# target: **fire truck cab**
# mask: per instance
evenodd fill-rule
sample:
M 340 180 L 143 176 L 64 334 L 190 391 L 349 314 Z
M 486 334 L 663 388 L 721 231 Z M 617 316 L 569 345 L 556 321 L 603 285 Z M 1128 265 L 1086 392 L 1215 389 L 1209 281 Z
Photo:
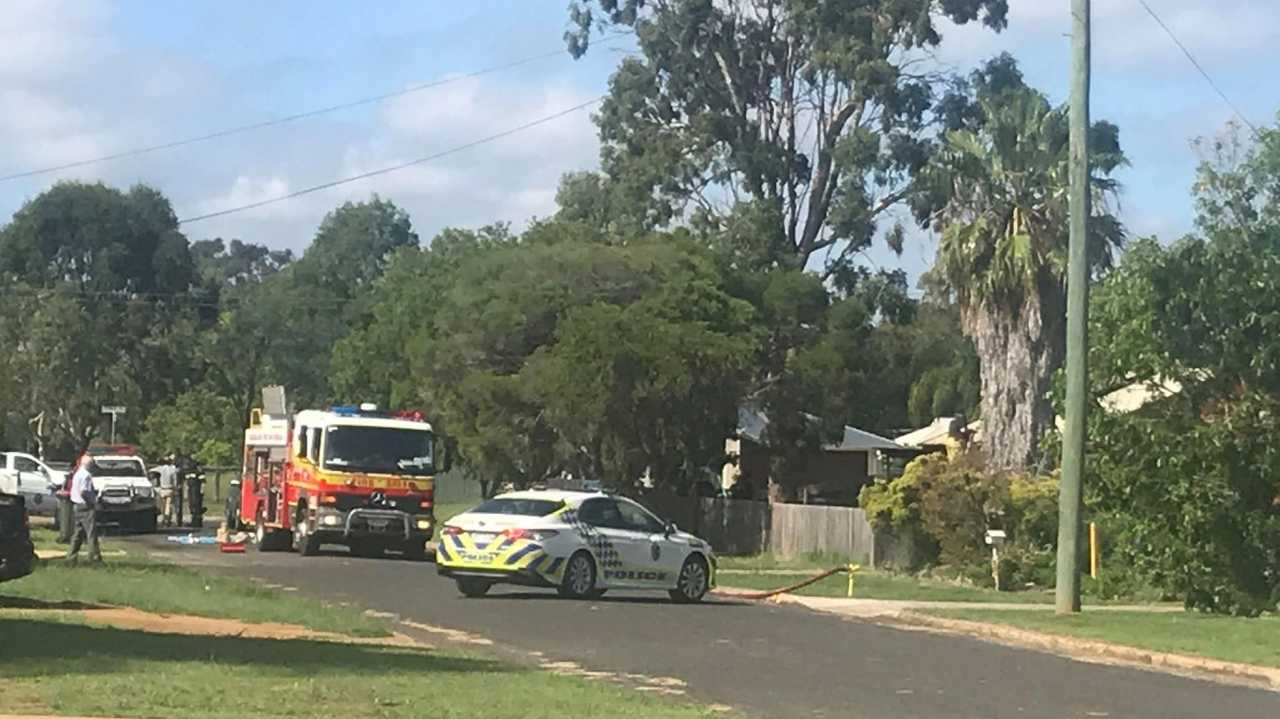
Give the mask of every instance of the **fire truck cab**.
M 417 413 L 385 413 L 370 405 L 300 411 L 291 418 L 267 415 L 255 409 L 245 435 L 243 476 L 240 487 L 239 522 L 252 527 L 260 551 L 292 549 L 304 555 L 316 554 L 323 544 L 343 545 L 359 556 L 379 556 L 388 550 L 403 552 L 407 558 L 425 559 L 425 544 L 434 534 L 434 474 L 448 469 L 437 462 L 437 439 L 430 425 Z

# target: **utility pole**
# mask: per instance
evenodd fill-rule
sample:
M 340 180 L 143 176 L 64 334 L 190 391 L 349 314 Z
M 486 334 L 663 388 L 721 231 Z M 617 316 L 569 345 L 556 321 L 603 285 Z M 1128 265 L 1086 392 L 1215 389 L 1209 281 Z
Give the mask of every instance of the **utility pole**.
M 127 408 L 123 406 L 104 406 L 100 409 L 102 413 L 111 415 L 110 443 L 114 446 L 116 437 L 116 427 L 118 415 L 127 413 Z
M 1080 544 L 1087 402 L 1087 323 L 1089 268 L 1086 248 L 1090 215 L 1089 150 L 1088 146 L 1090 71 L 1090 0 L 1071 0 L 1072 30 L 1071 37 L 1072 57 L 1069 116 L 1069 252 L 1067 278 L 1066 414 L 1063 435 L 1062 473 L 1060 486 L 1055 608 L 1059 615 L 1080 612 Z

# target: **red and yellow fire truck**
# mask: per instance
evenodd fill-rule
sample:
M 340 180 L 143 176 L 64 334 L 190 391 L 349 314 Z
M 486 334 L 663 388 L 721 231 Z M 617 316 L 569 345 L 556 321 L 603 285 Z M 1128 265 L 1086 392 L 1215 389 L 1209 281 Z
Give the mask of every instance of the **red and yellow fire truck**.
M 359 556 L 378 556 L 387 550 L 403 552 L 407 558 L 425 558 L 425 545 L 434 532 L 434 474 L 447 470 L 447 457 L 429 423 L 418 412 L 383 412 L 367 404 L 301 411 L 291 416 L 278 408 L 276 416 L 255 408 L 245 433 L 243 474 L 237 504 L 231 516 L 240 527 L 252 527 L 259 551 L 293 550 L 305 555 L 315 554 L 323 544 L 342 544 Z M 264 404 L 283 408 L 283 402 L 271 402 L 264 391 Z

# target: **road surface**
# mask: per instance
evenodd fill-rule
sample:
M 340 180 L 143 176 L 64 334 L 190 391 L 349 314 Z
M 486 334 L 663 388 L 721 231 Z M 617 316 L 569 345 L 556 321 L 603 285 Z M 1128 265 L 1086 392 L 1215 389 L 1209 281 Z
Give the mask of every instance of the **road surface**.
M 1273 719 L 1280 715 L 1280 694 L 1123 667 L 1085 663 L 970 639 L 897 629 L 815 613 L 803 608 L 715 601 L 697 606 L 673 605 L 662 595 L 611 593 L 600 601 L 584 602 L 560 599 L 554 593 L 497 587 L 484 599 L 463 599 L 451 581 L 436 577 L 434 565 L 391 559 L 357 559 L 338 552 L 306 558 L 290 553 L 259 553 L 251 546 L 245 555 L 222 555 L 209 546 L 178 546 L 155 536 L 129 540 L 182 561 L 291 588 L 321 599 L 349 602 L 418 623 L 454 629 L 491 639 L 509 654 L 533 654 L 543 661 L 571 661 L 590 670 L 678 678 L 693 701 L 725 705 L 752 716 L 783 719 L 820 717 L 923 718 L 1015 717 L 1020 718 L 1109 717 Z

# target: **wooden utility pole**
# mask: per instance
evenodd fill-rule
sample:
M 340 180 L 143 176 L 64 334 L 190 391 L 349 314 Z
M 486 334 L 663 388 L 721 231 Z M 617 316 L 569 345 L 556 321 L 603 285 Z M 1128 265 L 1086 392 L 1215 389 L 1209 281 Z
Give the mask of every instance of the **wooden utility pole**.
M 1089 151 L 1088 146 L 1090 71 L 1090 0 L 1071 0 L 1072 30 L 1072 56 L 1069 115 L 1069 175 L 1070 189 L 1069 252 L 1067 278 L 1066 412 L 1063 439 L 1056 577 L 1055 610 L 1060 614 L 1080 612 L 1080 544 L 1087 402 L 1087 323 L 1089 268 L 1086 248 L 1090 215 Z

